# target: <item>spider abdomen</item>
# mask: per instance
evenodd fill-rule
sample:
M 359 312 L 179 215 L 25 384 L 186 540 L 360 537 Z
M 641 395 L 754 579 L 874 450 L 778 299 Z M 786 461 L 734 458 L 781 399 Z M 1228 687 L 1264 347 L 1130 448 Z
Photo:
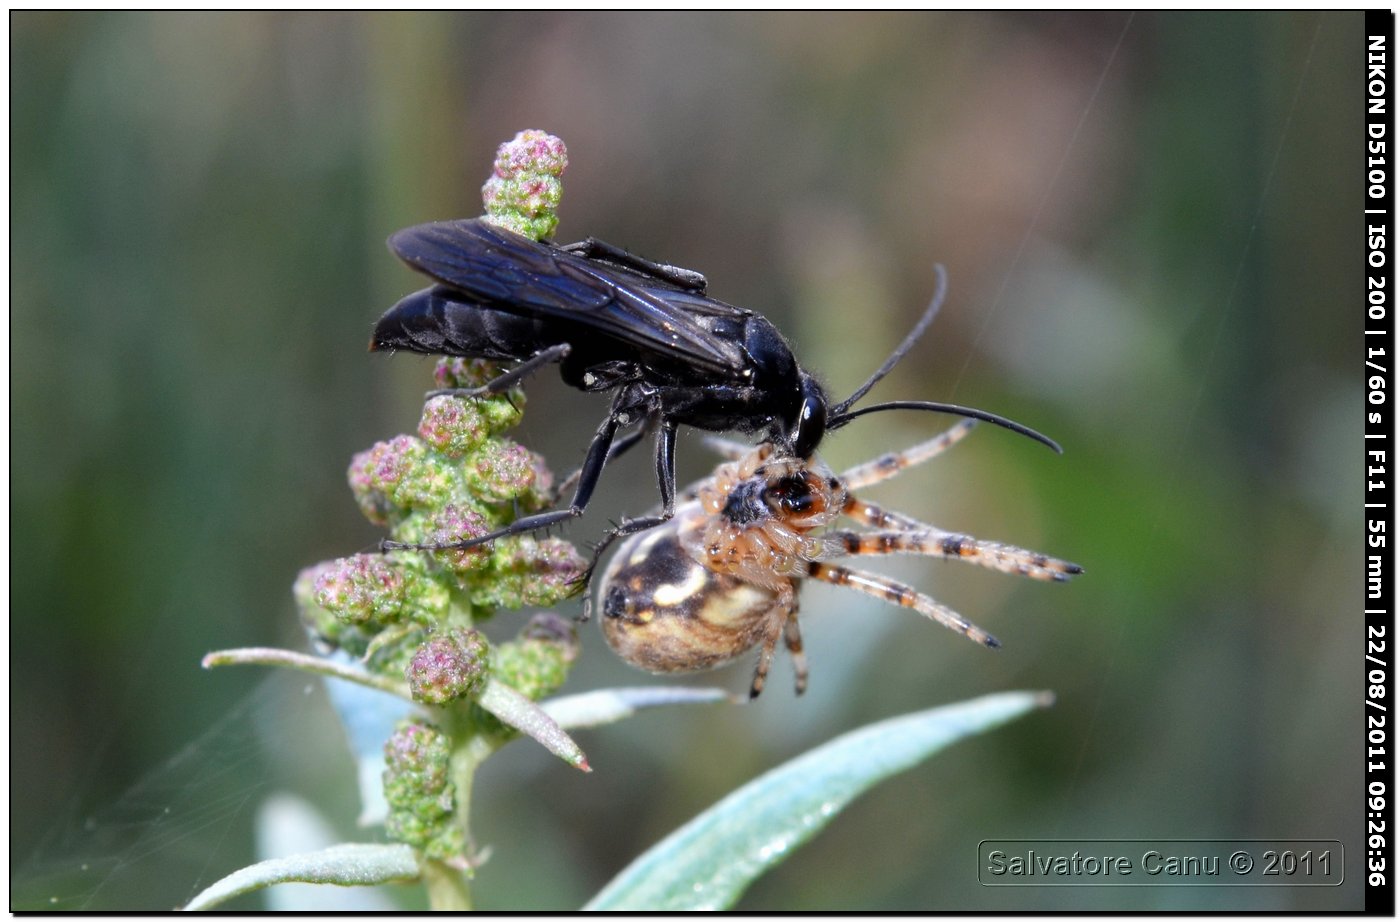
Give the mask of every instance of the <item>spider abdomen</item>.
M 759 643 L 772 629 L 771 621 L 782 592 L 711 570 L 694 559 L 681 544 L 680 531 L 699 511 L 682 510 L 672 521 L 631 537 L 621 546 L 600 581 L 601 626 L 607 643 L 628 663 L 653 673 L 692 672 L 713 668 L 730 661 Z

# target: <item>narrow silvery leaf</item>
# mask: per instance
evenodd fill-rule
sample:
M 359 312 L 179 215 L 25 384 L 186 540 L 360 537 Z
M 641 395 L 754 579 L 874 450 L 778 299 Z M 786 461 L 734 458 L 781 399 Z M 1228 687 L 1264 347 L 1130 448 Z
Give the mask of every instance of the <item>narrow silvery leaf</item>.
M 256 852 L 260 859 L 291 854 L 310 854 L 338 844 L 341 838 L 331 824 L 312 803 L 288 792 L 275 792 L 258 806 L 254 821 Z M 304 883 L 287 883 L 265 889 L 262 896 L 266 909 L 275 912 L 339 912 L 366 911 L 389 912 L 398 908 L 380 887 L 329 887 Z M 385 695 L 379 695 L 385 700 L 397 700 Z
M 417 857 L 410 846 L 399 844 L 341 844 L 315 852 L 268 860 L 238 870 L 205 889 L 183 908 L 188 911 L 209 909 L 234 897 L 280 883 L 295 882 L 358 886 L 417 880 L 420 873 Z
M 912 767 L 956 740 L 990 729 L 1052 701 L 1047 693 L 1006 692 L 886 720 L 846 734 L 772 770 L 727 796 L 633 861 L 584 908 L 592 910 L 672 911 L 728 908 L 733 905 L 749 884 L 818 832 L 853 799 L 879 781 Z
M 584 753 L 572 739 L 541 707 L 511 687 L 493 678 L 488 681 L 477 700 L 478 704 L 506 724 L 531 737 L 571 765 L 585 772 L 591 771 Z
M 658 686 L 644 686 L 598 690 L 554 698 L 542 703 L 541 707 L 562 728 L 592 727 L 615 722 L 631 716 L 643 709 L 676 704 L 702 704 L 736 700 L 729 692 L 719 688 L 698 688 Z

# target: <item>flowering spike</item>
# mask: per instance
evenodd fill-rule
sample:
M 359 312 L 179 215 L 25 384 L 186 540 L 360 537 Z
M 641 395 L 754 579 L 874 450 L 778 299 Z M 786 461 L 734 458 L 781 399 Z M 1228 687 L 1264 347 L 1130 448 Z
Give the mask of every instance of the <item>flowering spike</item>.
M 562 184 L 559 178 L 567 166 L 567 152 L 561 139 L 538 130 L 525 130 L 498 148 L 493 174 L 482 188 L 487 221 L 498 226 L 538 241 L 551 238 L 558 223 L 556 211 L 562 196 Z
M 450 779 L 450 739 L 436 727 L 425 722 L 404 722 L 385 745 L 384 793 L 390 807 L 385 829 L 390 838 L 422 850 L 428 857 L 444 861 L 461 860 L 466 851 L 461 825 L 453 821 L 455 809 L 455 789 Z

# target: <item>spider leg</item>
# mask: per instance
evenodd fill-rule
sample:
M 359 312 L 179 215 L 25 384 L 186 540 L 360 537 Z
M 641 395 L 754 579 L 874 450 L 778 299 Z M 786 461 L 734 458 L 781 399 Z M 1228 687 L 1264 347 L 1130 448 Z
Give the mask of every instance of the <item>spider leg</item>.
M 932 526 L 908 516 L 888 510 L 878 505 L 861 499 L 849 492 L 841 511 L 843 515 L 872 528 L 885 530 L 904 531 L 927 531 L 936 530 Z
M 970 433 L 977 423 L 976 419 L 964 419 L 944 432 L 927 441 L 897 452 L 888 453 L 849 469 L 839 476 L 848 490 L 853 490 L 889 479 L 910 467 L 926 462 L 949 448 Z
M 752 446 L 736 440 L 727 439 L 716 435 L 706 435 L 701 439 L 707 448 L 729 461 L 737 461 L 753 450 Z
M 750 700 L 757 698 L 764 688 L 774 655 L 779 637 L 786 634 L 787 624 L 795 622 L 796 596 L 794 587 L 789 582 L 780 589 L 773 605 L 765 616 L 768 626 L 761 641 L 760 653 L 751 685 L 749 694 Z M 805 658 L 802 662 L 799 684 L 799 692 L 805 684 Z
M 995 638 L 959 615 L 955 611 L 906 585 L 880 575 L 820 562 L 810 562 L 807 566 L 808 576 L 836 585 L 848 587 L 902 607 L 911 609 L 978 643 L 996 649 L 1001 644 Z
M 784 639 L 786 647 L 792 659 L 795 675 L 795 694 L 799 696 L 805 692 L 807 686 L 809 673 L 807 660 L 804 652 L 796 608 L 789 614 L 784 625 Z
M 866 532 L 840 531 L 823 534 L 823 556 L 860 556 L 904 553 L 964 561 L 1001 572 L 1024 576 L 1039 580 L 1063 582 L 1083 572 L 1083 568 L 1077 564 L 1021 548 L 920 525 L 920 531 L 900 530 Z
M 688 503 L 697 500 L 700 494 L 700 488 L 706 484 L 711 479 L 707 477 L 696 481 L 688 485 L 678 493 L 678 497 L 681 503 Z
M 764 688 L 775 650 L 779 632 L 770 632 L 763 639 L 749 694 L 750 699 L 756 699 L 761 693 Z

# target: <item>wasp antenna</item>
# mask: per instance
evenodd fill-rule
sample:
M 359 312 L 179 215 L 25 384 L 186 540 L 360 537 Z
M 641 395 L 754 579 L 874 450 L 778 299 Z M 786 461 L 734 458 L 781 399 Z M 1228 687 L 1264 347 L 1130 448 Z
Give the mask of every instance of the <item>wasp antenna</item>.
M 934 264 L 934 270 L 938 280 L 935 292 L 923 315 L 915 326 L 879 369 L 849 397 L 831 410 L 832 417 L 840 417 L 895 367 L 900 360 L 910 351 L 936 317 L 945 298 L 948 285 L 946 268 L 941 264 Z
M 988 411 L 945 403 L 922 401 L 892 401 L 838 414 L 829 419 L 828 429 L 835 429 L 845 425 L 857 417 L 875 412 L 900 409 L 911 409 L 951 414 L 980 420 L 991 423 L 1028 437 L 1050 448 L 1058 454 L 1064 454 L 1061 446 L 1051 438 L 1029 427 Z

